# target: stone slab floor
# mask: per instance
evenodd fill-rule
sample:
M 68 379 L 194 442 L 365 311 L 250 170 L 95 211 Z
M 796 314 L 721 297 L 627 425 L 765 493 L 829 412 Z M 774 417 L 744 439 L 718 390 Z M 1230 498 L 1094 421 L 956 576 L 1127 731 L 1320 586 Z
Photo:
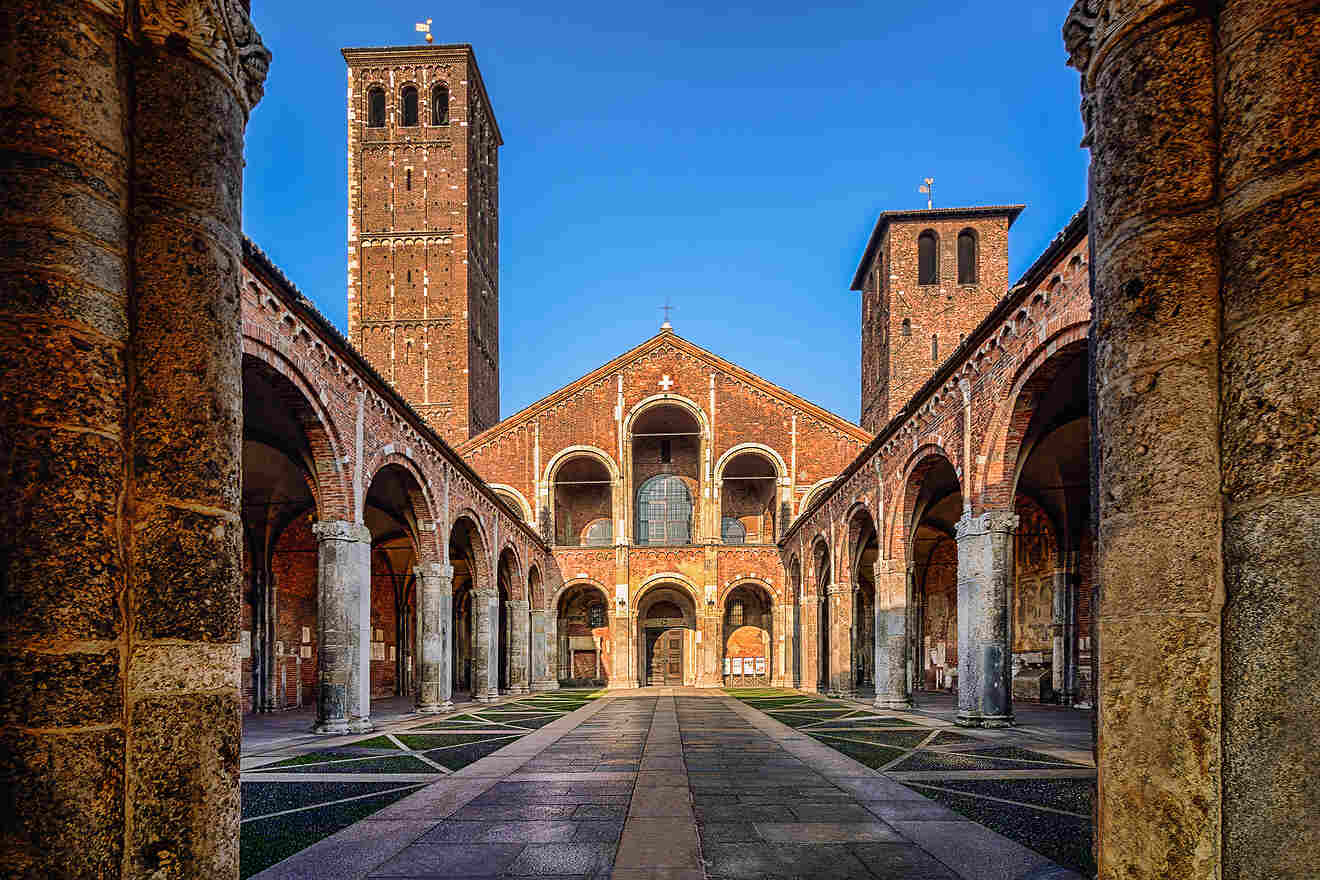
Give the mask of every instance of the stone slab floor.
M 407 783 L 422 783 L 387 805 L 371 804 L 371 814 L 255 875 L 260 878 L 447 878 L 480 877 L 612 878 L 616 880 L 726 878 L 909 878 L 920 880 L 1077 880 L 1081 876 L 875 769 L 876 760 L 853 758 L 802 727 L 820 724 L 878 729 L 906 726 L 897 716 L 879 720 L 855 706 L 789 692 L 740 694 L 682 689 L 646 689 L 587 700 L 466 764 L 448 759 L 406 735 L 384 734 L 401 742 L 410 761 L 434 760 L 444 775 L 407 774 Z M 906 722 L 919 735 L 893 759 L 938 765 L 943 758 L 932 743 L 943 731 Z M 493 734 L 489 717 L 465 722 Z M 518 707 L 508 707 L 502 721 L 516 724 Z M 754 705 L 759 702 L 791 722 L 785 723 Z M 245 784 L 262 770 L 256 766 L 244 775 Z M 936 757 L 914 748 L 918 740 Z M 373 766 L 375 752 L 361 754 Z

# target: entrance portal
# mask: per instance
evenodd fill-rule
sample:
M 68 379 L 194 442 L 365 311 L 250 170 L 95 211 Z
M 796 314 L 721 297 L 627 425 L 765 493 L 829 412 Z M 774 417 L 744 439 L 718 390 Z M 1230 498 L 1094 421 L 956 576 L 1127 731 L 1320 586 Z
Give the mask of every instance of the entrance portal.
M 665 584 L 647 591 L 639 601 L 638 630 L 636 641 L 636 675 L 639 686 L 691 686 L 696 684 L 696 652 L 698 645 L 694 604 L 687 590 Z
M 650 660 L 647 682 L 649 686 L 681 686 L 684 680 L 683 675 L 684 631 L 681 627 L 660 631 L 648 629 L 648 638 L 652 640 L 648 652 Z

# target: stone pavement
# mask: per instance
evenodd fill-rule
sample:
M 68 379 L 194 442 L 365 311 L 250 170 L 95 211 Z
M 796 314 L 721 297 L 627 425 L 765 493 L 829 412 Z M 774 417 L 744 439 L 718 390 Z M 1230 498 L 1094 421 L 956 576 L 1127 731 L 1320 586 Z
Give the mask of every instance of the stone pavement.
M 947 880 L 1076 880 L 1078 875 L 886 777 L 811 737 L 719 692 L 678 689 L 613 692 L 406 797 L 257 875 L 261 878 L 441 878 L 511 876 L 692 880 L 699 878 L 943 878 Z

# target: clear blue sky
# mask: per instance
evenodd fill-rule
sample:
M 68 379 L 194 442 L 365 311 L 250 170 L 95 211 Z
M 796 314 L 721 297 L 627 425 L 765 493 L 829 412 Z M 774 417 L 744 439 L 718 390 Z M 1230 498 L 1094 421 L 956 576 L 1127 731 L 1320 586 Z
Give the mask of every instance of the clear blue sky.
M 677 333 L 851 420 L 859 417 L 859 301 L 848 285 L 878 210 L 924 207 L 916 188 L 925 175 L 936 177 L 936 206 L 1023 202 L 1028 206 L 1010 233 L 1010 276 L 1022 273 L 1085 199 L 1086 153 L 1079 148 L 1078 76 L 1066 67 L 1060 32 L 1068 2 L 802 4 L 769 2 L 739 7 L 640 3 L 426 3 L 254 0 L 253 18 L 274 56 L 264 98 L 249 121 L 244 202 L 245 230 L 337 325 L 346 324 L 346 77 L 340 47 L 415 44 L 414 22 L 431 15 L 436 41 L 473 43 L 505 141 L 501 154 L 501 413 L 508 415 L 655 334 L 668 296 Z

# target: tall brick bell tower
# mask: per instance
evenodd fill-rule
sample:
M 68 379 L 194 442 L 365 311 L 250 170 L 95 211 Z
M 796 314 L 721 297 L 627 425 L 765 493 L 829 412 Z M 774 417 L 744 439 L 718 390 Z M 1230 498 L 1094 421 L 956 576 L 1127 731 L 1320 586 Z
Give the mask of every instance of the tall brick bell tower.
M 882 212 L 876 222 L 850 289 L 862 292 L 862 334 L 861 425 L 875 434 L 902 408 L 1006 293 L 1008 288 L 1007 231 L 1024 206 L 1012 205 Z
M 471 47 L 465 44 L 343 49 L 348 68 L 348 327 L 350 340 L 450 444 L 458 444 L 497 422 L 499 417 L 498 298 L 498 149 L 503 143 Z

